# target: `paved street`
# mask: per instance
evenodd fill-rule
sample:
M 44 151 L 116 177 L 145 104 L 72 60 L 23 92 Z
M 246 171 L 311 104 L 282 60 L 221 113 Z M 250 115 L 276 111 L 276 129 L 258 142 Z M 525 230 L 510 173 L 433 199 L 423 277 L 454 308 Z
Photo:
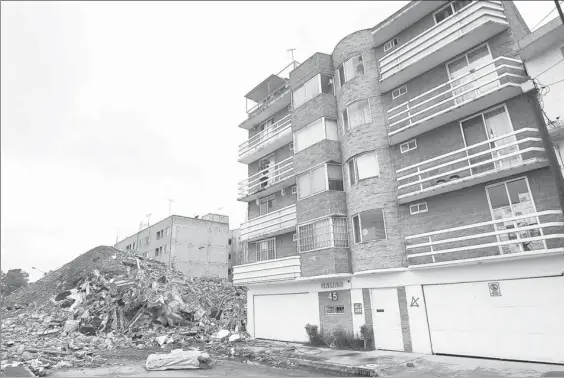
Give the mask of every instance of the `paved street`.
M 185 377 L 239 376 L 252 377 L 301 377 L 306 376 L 310 377 L 335 376 L 340 376 L 339 374 L 335 374 L 313 370 L 276 368 L 274 367 L 228 361 L 220 361 L 210 369 L 206 370 L 187 370 L 165 371 L 155 371 L 149 372 L 145 370 L 143 362 L 128 363 L 122 366 L 115 366 L 107 368 L 99 368 L 61 371 L 55 372 L 49 375 L 51 377 L 131 377 L 176 377 L 180 376 Z

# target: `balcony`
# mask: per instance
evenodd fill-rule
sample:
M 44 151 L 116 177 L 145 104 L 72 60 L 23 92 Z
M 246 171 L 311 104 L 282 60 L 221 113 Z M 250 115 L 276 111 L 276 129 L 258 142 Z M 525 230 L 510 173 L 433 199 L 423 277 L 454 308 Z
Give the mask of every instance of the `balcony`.
M 500 57 L 458 78 L 440 85 L 422 94 L 387 111 L 389 126 L 389 140 L 392 145 L 403 142 L 423 133 L 474 113 L 494 104 L 507 100 L 523 92 L 521 84 L 528 79 L 521 61 L 505 57 Z
M 537 129 L 531 128 L 525 128 L 504 135 L 438 156 L 404 168 L 397 170 L 398 192 L 398 200 L 400 204 L 404 204 L 440 194 L 452 191 L 546 166 L 548 165 L 541 139 Z
M 260 158 L 265 156 L 279 148 L 287 144 L 292 142 L 291 118 L 290 114 L 259 133 L 253 136 L 239 146 L 239 156 L 238 161 L 242 163 L 248 164 Z
M 294 158 L 292 156 L 278 163 L 264 169 L 242 181 L 239 184 L 239 196 L 238 200 L 247 202 L 271 194 L 284 187 L 295 183 L 294 164 Z
M 296 217 L 296 205 L 294 204 L 259 217 L 254 218 L 241 224 L 240 238 L 241 242 L 256 240 L 269 236 L 275 236 L 295 230 L 297 222 Z
M 271 75 L 247 94 L 245 95 L 247 107 L 246 111 L 248 115 L 248 119 L 242 122 L 239 127 L 249 130 L 258 124 L 268 119 L 291 104 L 291 93 L 289 85 L 289 73 L 299 65 L 295 60 L 278 73 Z M 253 105 L 249 105 L 249 99 Z
M 564 139 L 564 121 L 557 119 L 547 124 L 547 126 L 549 133 L 553 140 L 560 140 Z
M 440 64 L 460 54 L 481 42 L 485 41 L 509 27 L 500 1 L 475 1 L 470 4 L 444 21 L 427 30 L 379 60 L 381 92 L 386 92 L 398 86 Z
M 279 259 L 274 259 L 250 263 L 233 267 L 233 285 L 244 285 L 254 283 L 258 283 L 291 280 L 301 277 L 300 256 L 292 256 Z
M 447 229 L 421 234 L 406 237 L 406 249 L 409 267 L 427 267 L 467 263 L 478 263 L 499 260 L 517 259 L 559 253 L 564 253 L 564 224 L 561 210 L 549 210 L 534 213 Z

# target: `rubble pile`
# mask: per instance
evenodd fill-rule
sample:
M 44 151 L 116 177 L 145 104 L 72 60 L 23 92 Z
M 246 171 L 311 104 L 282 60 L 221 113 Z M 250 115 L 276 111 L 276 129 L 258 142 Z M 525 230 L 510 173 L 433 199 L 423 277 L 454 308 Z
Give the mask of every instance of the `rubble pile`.
M 39 376 L 44 376 L 49 368 L 99 366 L 119 349 L 142 350 L 177 349 L 197 345 L 209 351 L 221 350 L 228 344 L 238 342 L 247 338 L 245 331 L 246 307 L 246 288 L 232 286 L 218 278 L 190 278 L 163 263 L 109 247 L 101 246 L 87 252 L 46 277 L 3 299 L 2 330 L 2 367 L 22 363 Z

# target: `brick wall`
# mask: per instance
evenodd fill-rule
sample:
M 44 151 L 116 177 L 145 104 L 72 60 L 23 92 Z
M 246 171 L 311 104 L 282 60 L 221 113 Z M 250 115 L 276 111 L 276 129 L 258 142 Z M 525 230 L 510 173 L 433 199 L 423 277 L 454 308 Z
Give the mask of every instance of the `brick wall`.
M 315 219 L 335 214 L 346 215 L 347 213 L 347 208 L 345 192 L 333 191 L 325 191 L 298 201 L 296 205 L 297 220 L 298 225 L 305 222 Z
M 320 93 L 315 97 L 303 104 L 292 112 L 292 131 L 295 132 L 305 126 L 322 117 L 337 118 L 336 103 L 335 97 L 331 94 Z
M 400 316 L 402 332 L 403 342 L 405 352 L 412 352 L 412 344 L 409 320 L 408 310 L 407 305 L 406 290 L 404 286 L 402 286 L 397 288 L 398 300 L 400 312 Z
M 298 88 L 315 75 L 322 73 L 332 75 L 333 67 L 332 59 L 330 55 L 318 52 L 302 63 L 295 69 L 290 72 L 290 87 L 292 91 Z
M 319 309 L 321 329 L 328 332 L 341 328 L 348 333 L 353 333 L 353 327 L 351 307 L 351 299 L 350 290 L 340 290 L 338 291 L 329 291 L 319 292 Z M 344 314 L 332 314 L 330 315 L 325 313 L 325 306 L 344 306 Z M 338 298 L 336 301 L 329 299 L 329 294 L 334 292 L 337 293 Z
M 294 155 L 294 171 L 297 175 L 306 171 L 324 162 L 332 162 L 341 163 L 342 159 L 340 143 L 339 141 L 327 140 L 325 139 L 305 149 L 298 152 Z
M 273 212 L 296 203 L 297 195 L 292 193 L 292 189 L 293 185 L 284 188 L 284 195 L 282 195 L 280 190 L 272 194 L 275 197 L 273 203 L 272 207 L 269 212 Z M 248 202 L 248 219 L 250 220 L 259 216 L 260 216 L 260 205 L 257 205 L 256 201 L 255 200 Z
M 328 248 L 309 252 L 300 253 L 301 273 L 302 277 L 308 277 L 331 274 L 344 273 L 350 273 L 349 254 L 349 250 L 345 248 Z

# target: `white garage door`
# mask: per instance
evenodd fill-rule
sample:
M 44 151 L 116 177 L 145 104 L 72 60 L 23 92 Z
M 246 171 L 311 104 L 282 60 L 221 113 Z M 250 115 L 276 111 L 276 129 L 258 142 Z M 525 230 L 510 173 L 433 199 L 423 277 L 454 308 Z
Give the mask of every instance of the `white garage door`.
M 254 296 L 254 323 L 255 337 L 260 338 L 285 341 L 303 342 L 307 342 L 308 338 L 305 329 L 306 324 L 315 324 L 319 325 L 319 309 L 317 295 L 311 296 L 308 294 L 286 294 L 282 295 L 264 295 Z
M 437 353 L 556 363 L 564 363 L 564 277 L 541 278 L 424 286 L 424 292 L 432 343 L 433 352 Z M 497 282 L 499 291 L 494 290 Z

